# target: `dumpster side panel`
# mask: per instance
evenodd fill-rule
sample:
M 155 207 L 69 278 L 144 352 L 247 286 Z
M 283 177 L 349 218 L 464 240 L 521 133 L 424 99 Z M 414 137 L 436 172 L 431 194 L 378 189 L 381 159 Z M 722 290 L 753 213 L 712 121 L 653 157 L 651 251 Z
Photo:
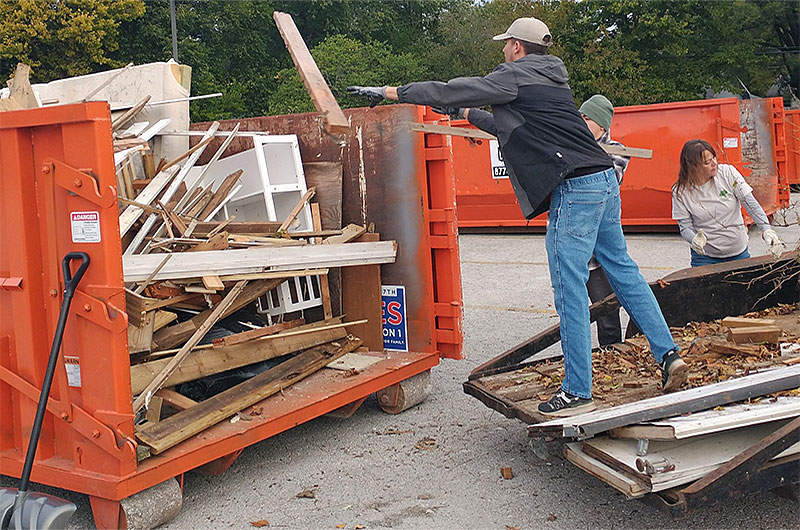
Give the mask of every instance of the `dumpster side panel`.
M 3 435 L 0 439 L 0 471 L 4 474 L 19 476 L 62 299 L 63 281 L 60 265 L 64 254 L 82 250 L 90 255 L 91 263 L 71 305 L 45 422 L 32 475 L 33 481 L 48 482 L 48 466 L 92 472 L 100 476 L 127 474 L 136 469 L 127 342 L 127 316 L 124 312 L 121 254 L 109 109 L 106 103 L 94 103 L 3 113 L 0 117 L 0 226 L 0 278 L 20 278 L 17 287 L 0 289 L 0 400 L 10 413 L 3 415 Z
M 786 144 L 787 170 L 787 180 L 790 185 L 800 185 L 800 109 L 794 109 L 784 111 L 784 136 Z

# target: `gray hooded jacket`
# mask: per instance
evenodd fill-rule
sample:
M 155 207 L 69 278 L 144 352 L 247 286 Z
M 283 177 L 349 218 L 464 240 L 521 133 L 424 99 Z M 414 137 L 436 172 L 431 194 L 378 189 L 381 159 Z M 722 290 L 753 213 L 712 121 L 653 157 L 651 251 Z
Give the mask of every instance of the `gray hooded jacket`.
M 497 136 L 515 193 L 524 216 L 529 219 L 547 210 L 549 206 L 546 199 L 563 179 L 598 171 L 612 167 L 611 159 L 596 142 L 577 109 L 567 82 L 568 74 L 562 61 L 555 56 L 529 54 L 515 61 L 501 64 L 491 73 L 484 77 L 455 78 L 446 83 L 433 81 L 406 84 L 398 88 L 399 101 L 417 104 L 459 107 L 471 107 L 468 121 L 480 129 Z M 486 105 L 492 106 L 492 113 L 473 108 Z

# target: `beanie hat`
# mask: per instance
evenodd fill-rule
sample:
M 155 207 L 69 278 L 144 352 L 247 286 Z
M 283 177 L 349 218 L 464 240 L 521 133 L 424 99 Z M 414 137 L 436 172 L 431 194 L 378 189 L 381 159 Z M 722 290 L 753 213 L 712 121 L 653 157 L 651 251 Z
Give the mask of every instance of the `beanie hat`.
M 580 107 L 579 112 L 592 120 L 607 131 L 610 130 L 614 109 L 612 104 L 604 95 L 596 94 L 584 102 Z

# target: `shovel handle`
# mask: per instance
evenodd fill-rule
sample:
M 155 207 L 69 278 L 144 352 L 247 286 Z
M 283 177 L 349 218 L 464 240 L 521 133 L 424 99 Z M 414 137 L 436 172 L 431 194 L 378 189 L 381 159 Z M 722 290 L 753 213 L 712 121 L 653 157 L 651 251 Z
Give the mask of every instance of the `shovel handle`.
M 65 296 L 67 294 L 71 297 L 84 274 L 88 268 L 90 261 L 89 255 L 84 252 L 71 252 L 66 254 L 62 261 L 62 268 L 65 284 Z M 71 262 L 80 259 L 81 263 L 74 275 L 71 271 Z

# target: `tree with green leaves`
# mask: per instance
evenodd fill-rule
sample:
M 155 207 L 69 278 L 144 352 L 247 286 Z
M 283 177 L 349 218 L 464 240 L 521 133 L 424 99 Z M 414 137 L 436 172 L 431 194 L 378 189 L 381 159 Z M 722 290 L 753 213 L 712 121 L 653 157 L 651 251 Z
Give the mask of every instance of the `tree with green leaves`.
M 32 67 L 32 81 L 45 81 L 90 73 L 95 71 L 125 65 L 110 55 L 118 49 L 119 24 L 140 17 L 144 12 L 144 2 L 140 0 L 51 0 L 46 2 L 34 0 L 5 0 L 0 3 L 0 75 L 7 77 L 13 72 L 18 62 L 23 62 Z

